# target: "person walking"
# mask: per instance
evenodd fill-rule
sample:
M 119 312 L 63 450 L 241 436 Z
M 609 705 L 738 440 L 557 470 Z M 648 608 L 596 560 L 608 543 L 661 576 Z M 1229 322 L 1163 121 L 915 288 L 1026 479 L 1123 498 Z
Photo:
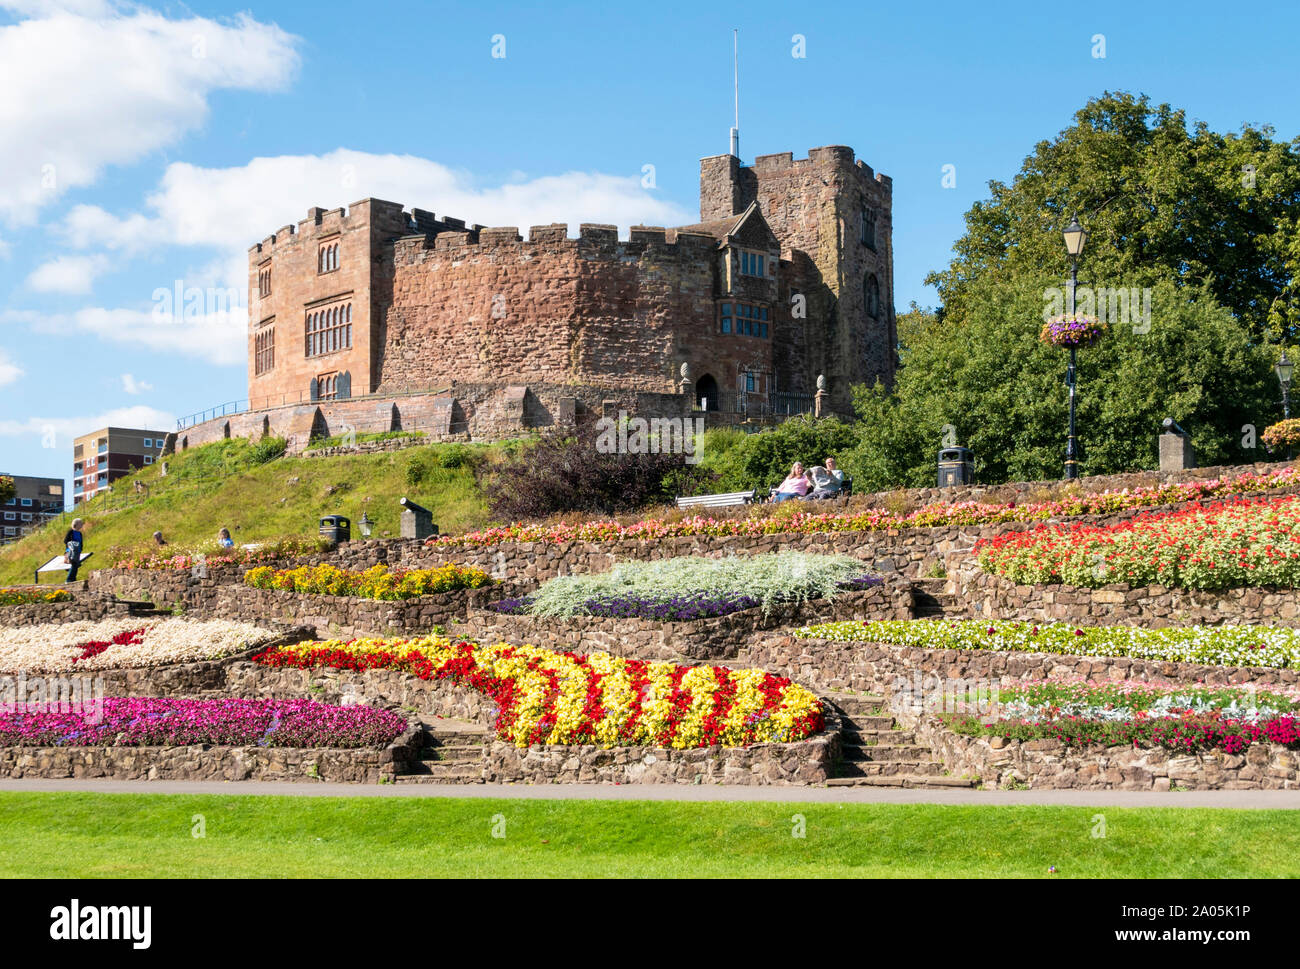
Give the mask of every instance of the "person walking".
M 69 565 L 66 582 L 70 583 L 76 581 L 78 569 L 84 544 L 82 529 L 84 522 L 82 518 L 75 518 L 64 537 L 65 549 L 64 561 Z

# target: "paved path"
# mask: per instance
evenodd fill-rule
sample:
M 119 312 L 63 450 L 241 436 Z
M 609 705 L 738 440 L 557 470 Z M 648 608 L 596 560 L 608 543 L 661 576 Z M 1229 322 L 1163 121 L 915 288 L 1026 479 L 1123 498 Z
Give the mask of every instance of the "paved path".
M 650 784 L 644 785 L 591 785 L 569 784 L 527 785 L 496 784 L 356 785 L 331 783 L 136 781 L 81 779 L 0 779 L 0 792 L 13 791 L 186 794 L 390 797 L 503 798 L 575 800 L 722 801 L 833 803 L 878 803 L 1000 806 L 1004 805 L 1233 808 L 1238 809 L 1300 809 L 1300 791 L 1216 791 L 1194 792 L 912 790 L 908 789 L 724 786 Z

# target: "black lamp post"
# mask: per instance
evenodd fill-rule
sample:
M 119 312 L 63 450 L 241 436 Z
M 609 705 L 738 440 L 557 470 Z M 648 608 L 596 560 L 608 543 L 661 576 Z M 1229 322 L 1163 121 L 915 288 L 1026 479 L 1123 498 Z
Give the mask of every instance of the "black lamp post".
M 1065 478 L 1070 479 L 1078 479 L 1079 447 L 1076 434 L 1076 347 L 1071 344 L 1067 381 L 1069 392 L 1069 431 L 1065 462 Z M 1077 271 L 1078 261 L 1087 239 L 1087 231 L 1080 225 L 1076 214 L 1070 224 L 1063 232 L 1066 249 L 1071 258 L 1071 272 L 1069 292 L 1069 313 L 1072 318 L 1075 311 L 1075 296 L 1077 284 Z
M 1282 356 L 1275 366 L 1275 370 L 1277 374 L 1282 391 L 1282 399 L 1284 410 L 1284 419 L 1289 419 L 1289 386 L 1293 377 L 1294 365 L 1287 357 L 1284 349 Z

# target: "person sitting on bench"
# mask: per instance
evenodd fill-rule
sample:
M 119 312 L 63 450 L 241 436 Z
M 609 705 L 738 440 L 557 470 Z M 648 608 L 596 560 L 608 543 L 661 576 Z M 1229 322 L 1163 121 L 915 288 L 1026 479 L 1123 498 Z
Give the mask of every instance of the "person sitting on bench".
M 803 499 L 810 491 L 812 484 L 801 462 L 795 462 L 789 475 L 773 492 L 772 501 L 779 502 L 793 498 Z
M 836 462 L 834 457 L 826 457 L 824 466 L 815 466 L 810 471 L 813 487 L 813 491 L 809 497 L 813 499 L 825 499 L 839 497 L 844 487 L 844 473 L 836 468 Z

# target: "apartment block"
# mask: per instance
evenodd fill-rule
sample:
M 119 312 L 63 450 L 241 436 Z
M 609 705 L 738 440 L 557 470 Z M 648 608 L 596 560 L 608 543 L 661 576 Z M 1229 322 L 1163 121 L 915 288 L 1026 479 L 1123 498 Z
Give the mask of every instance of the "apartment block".
M 168 432 L 159 430 L 133 429 L 108 427 L 74 439 L 73 505 L 87 500 L 116 480 L 136 469 L 152 464 L 160 456 Z
M 15 541 L 64 511 L 64 479 L 3 473 L 13 478 L 15 489 L 14 497 L 0 504 L 0 544 Z

